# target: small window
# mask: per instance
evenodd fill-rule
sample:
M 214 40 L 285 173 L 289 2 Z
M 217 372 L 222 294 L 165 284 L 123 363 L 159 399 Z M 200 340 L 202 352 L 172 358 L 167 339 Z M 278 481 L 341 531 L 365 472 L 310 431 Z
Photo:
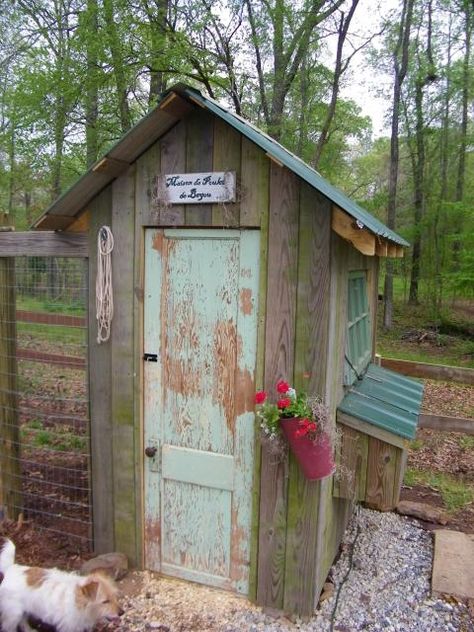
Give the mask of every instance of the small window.
M 363 373 L 371 359 L 372 355 L 372 351 L 370 323 L 370 317 L 367 293 L 367 284 L 365 271 L 356 272 L 350 273 L 348 287 L 348 317 L 344 381 L 345 384 L 351 384 Z

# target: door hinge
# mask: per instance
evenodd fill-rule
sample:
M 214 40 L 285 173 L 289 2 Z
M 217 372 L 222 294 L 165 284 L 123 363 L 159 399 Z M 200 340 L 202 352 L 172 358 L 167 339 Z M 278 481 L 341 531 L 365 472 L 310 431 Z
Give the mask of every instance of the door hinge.
M 144 353 L 143 359 L 147 362 L 158 362 L 158 359 L 157 354 L 153 353 Z

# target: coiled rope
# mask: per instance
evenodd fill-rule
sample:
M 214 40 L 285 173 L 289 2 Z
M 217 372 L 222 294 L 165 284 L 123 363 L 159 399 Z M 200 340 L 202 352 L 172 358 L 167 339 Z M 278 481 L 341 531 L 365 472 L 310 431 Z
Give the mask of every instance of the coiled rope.
M 113 301 L 112 272 L 111 255 L 114 245 L 114 239 L 111 230 L 108 226 L 103 226 L 99 229 L 98 236 L 97 261 L 96 294 L 96 316 L 98 327 L 98 331 L 97 340 L 98 344 L 105 342 L 109 339 L 114 308 Z

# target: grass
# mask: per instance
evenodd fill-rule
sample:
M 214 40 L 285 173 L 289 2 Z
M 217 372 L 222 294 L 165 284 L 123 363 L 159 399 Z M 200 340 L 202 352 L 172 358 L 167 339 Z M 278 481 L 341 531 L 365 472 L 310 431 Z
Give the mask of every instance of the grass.
M 86 436 L 73 433 L 68 426 L 57 425 L 53 428 L 49 429 L 44 428 L 40 420 L 34 419 L 22 425 L 21 432 L 21 439 L 23 443 L 27 443 L 31 446 L 47 448 L 55 451 L 79 453 L 84 454 L 88 448 L 88 440 Z
M 16 306 L 18 310 L 46 313 L 58 313 L 68 315 L 85 316 L 86 312 L 83 304 L 67 303 L 63 301 L 53 301 L 49 299 L 42 299 L 35 297 L 18 295 L 17 297 Z
M 430 487 L 440 493 L 444 504 L 449 513 L 453 513 L 465 507 L 474 501 L 474 486 L 468 484 L 450 475 L 442 473 L 436 473 L 424 470 L 420 470 L 412 468 L 407 468 L 404 479 L 404 484 L 411 487 L 418 485 Z
M 468 452 L 474 450 L 474 436 L 464 435 L 460 437 L 459 436 L 458 442 L 462 450 Z
M 39 323 L 29 323 L 17 322 L 17 330 L 21 341 L 21 336 L 28 336 L 32 337 L 39 342 L 43 341 L 52 344 L 73 344 L 81 346 L 85 346 L 85 332 L 84 328 L 76 327 L 70 327 L 62 325 L 51 325 Z

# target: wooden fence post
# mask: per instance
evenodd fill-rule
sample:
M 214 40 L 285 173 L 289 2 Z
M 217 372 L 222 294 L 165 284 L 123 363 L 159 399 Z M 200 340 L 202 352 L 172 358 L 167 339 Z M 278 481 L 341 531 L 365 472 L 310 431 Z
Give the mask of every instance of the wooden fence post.
M 0 512 L 7 518 L 16 520 L 21 510 L 22 503 L 21 492 L 20 448 L 19 441 L 20 436 L 19 427 L 17 393 L 16 325 L 15 284 L 15 259 L 10 257 L 0 257 Z M 12 228 L 3 226 L 6 222 L 4 217 L 0 216 L 0 230 L 12 230 Z

